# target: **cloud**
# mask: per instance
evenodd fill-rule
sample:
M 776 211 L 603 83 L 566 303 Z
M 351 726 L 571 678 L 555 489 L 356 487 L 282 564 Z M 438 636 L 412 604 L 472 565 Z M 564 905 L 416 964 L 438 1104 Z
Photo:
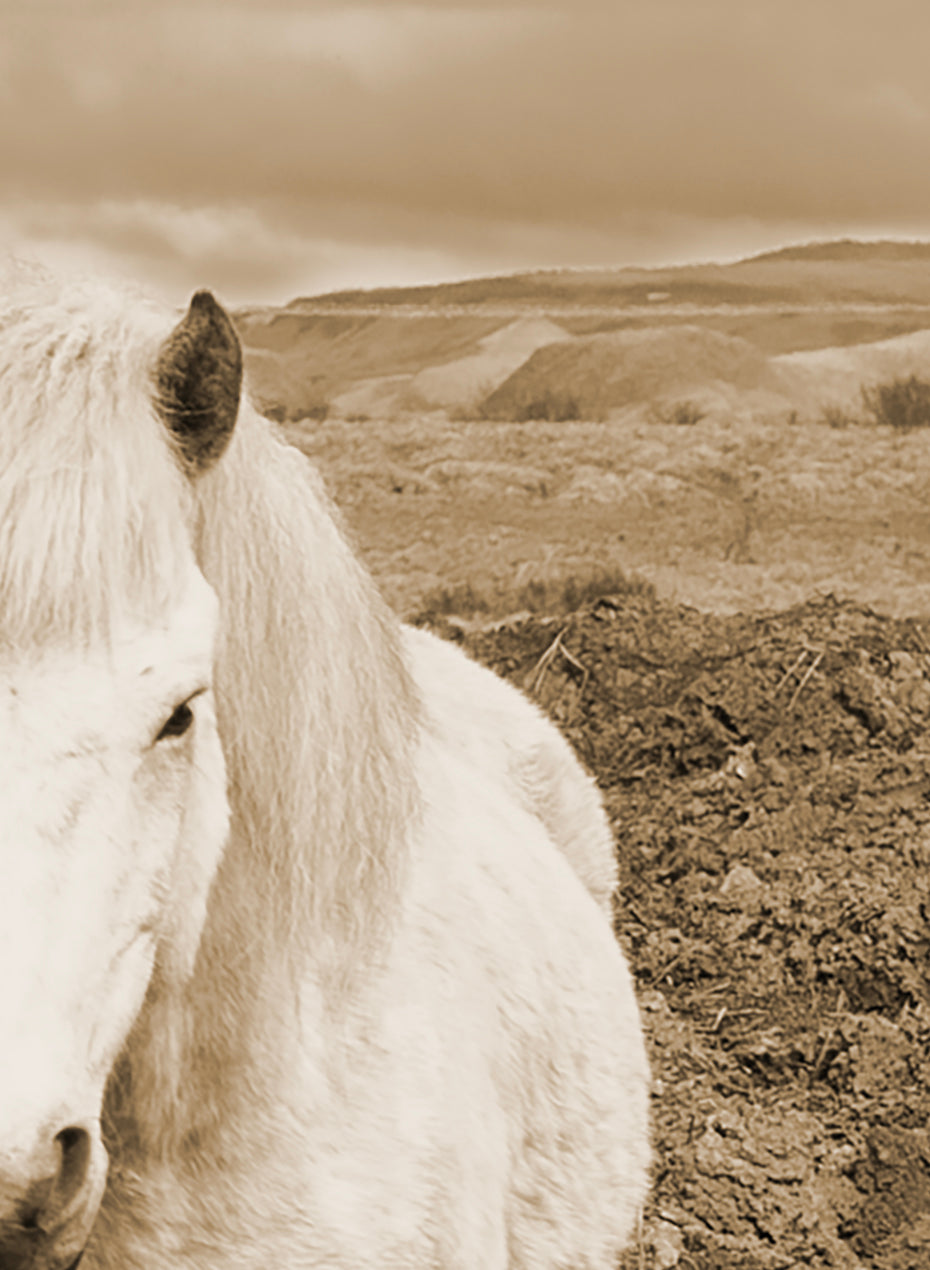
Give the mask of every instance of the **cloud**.
M 0 213 L 0 247 L 55 269 L 135 278 L 149 290 L 179 305 L 195 287 L 210 286 L 228 303 L 277 302 L 338 289 L 427 283 L 548 266 L 598 267 L 610 262 L 641 264 L 733 259 L 786 242 L 815 238 L 818 228 L 803 222 L 775 222 L 748 217 L 700 218 L 682 215 L 624 214 L 607 230 L 414 211 L 381 210 L 362 204 L 321 203 L 298 227 L 290 205 L 184 207 L 169 202 L 104 200 L 96 203 L 22 202 Z M 847 232 L 848 225 L 826 225 L 827 235 Z M 863 226 L 866 237 L 876 229 Z
M 24 190 L 200 200 L 251 199 L 267 193 L 299 200 L 326 194 L 547 219 L 571 217 L 590 224 L 633 206 L 683 212 L 795 214 L 828 205 L 858 212 L 925 202 L 930 176 L 919 170 L 924 141 L 912 123 L 928 106 L 928 84 L 911 41 L 889 40 L 885 25 L 848 20 L 834 2 L 806 11 L 796 4 L 751 6 L 714 0 L 698 5 L 654 0 L 611 8 L 479 8 L 410 6 L 315 8 L 142 8 L 60 19 L 51 31 L 25 23 L 4 75 L 10 109 L 0 119 L 0 156 L 7 179 Z M 870 177 L 873 162 L 883 176 L 880 189 Z M 918 25 L 930 35 L 930 13 Z
M 272 214 L 266 219 L 253 208 L 224 206 L 191 208 L 145 200 L 121 201 L 107 200 L 98 203 L 22 202 L 0 213 L 0 248 L 57 270 L 117 277 L 132 276 L 154 293 L 177 304 L 195 287 L 210 286 L 231 303 L 250 301 L 286 301 L 299 295 L 343 288 L 437 281 L 483 271 L 480 266 L 466 267 L 457 247 L 408 227 L 396 237 L 386 237 L 382 229 L 365 234 L 366 219 L 356 220 L 356 232 L 346 235 L 344 217 L 322 218 L 314 229 L 302 233 L 288 227 Z
M 930 226 L 930 165 L 927 161 L 930 84 L 923 63 L 930 30 L 930 10 L 908 0 L 890 0 L 879 13 L 863 0 L 766 0 L 749 6 L 742 0 L 550 0 L 546 3 L 313 4 L 278 2 L 168 3 L 90 0 L 80 7 L 35 2 L 3 6 L 7 37 L 0 52 L 0 211 L 33 242 L 85 243 L 89 250 L 181 279 L 198 266 L 223 273 L 235 289 L 333 274 L 338 259 L 348 268 L 352 252 L 380 277 L 382 256 L 395 250 L 398 273 L 444 266 L 462 270 L 592 260 L 595 250 L 619 262 L 652 249 L 656 259 L 677 257 L 690 233 L 692 245 L 756 240 L 783 226 Z

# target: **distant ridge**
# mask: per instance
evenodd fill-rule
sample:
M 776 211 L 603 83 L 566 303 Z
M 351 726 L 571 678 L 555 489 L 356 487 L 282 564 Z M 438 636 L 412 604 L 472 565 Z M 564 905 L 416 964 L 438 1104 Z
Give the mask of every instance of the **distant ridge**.
M 507 305 L 530 310 L 541 310 L 548 306 L 647 305 L 672 286 L 676 302 L 701 304 L 750 303 L 760 300 L 789 302 L 798 298 L 794 289 L 766 282 L 764 292 L 729 273 L 738 266 L 679 266 L 657 269 L 626 267 L 595 269 L 559 269 L 485 277 L 456 282 L 364 290 L 356 289 L 294 299 L 283 310 L 298 313 L 324 306 L 330 308 L 411 306 L 420 307 Z
M 554 281 L 574 280 L 576 274 L 583 281 L 588 271 L 564 269 L 553 269 L 519 273 L 485 276 L 453 282 L 381 287 L 368 289 L 356 288 L 325 293 L 317 296 L 296 298 L 285 305 L 286 309 L 299 309 L 303 306 L 321 303 L 336 306 L 395 304 L 423 305 L 436 302 L 470 304 L 502 300 L 530 305 L 550 299 Z
M 856 240 L 847 238 L 792 245 L 746 257 L 738 263 L 744 264 L 771 261 L 848 262 L 930 260 L 930 242 L 917 240 L 909 241 L 883 240 Z
M 590 408 L 619 409 L 641 396 L 690 385 L 706 374 L 727 386 L 751 381 L 751 391 L 770 389 L 747 349 L 764 359 L 887 341 L 930 329 L 930 242 L 844 239 L 793 244 L 738 261 L 655 267 L 554 268 L 428 285 L 344 291 L 236 313 L 252 392 L 262 408 L 281 422 L 322 418 L 329 412 L 371 417 L 400 410 L 469 410 L 487 406 L 493 393 L 502 393 L 494 409 L 519 414 L 537 405 L 532 396 L 570 392 L 580 406 L 599 384 L 605 401 L 590 402 Z M 843 357 L 790 363 L 792 383 L 805 379 L 802 396 L 821 391 L 820 378 L 829 374 L 858 393 L 860 358 L 851 371 Z M 929 349 L 921 345 L 915 356 L 923 366 Z M 520 371 L 532 360 L 526 383 Z
M 930 304 L 930 241 L 857 240 L 847 238 L 790 245 L 724 264 L 709 262 L 669 266 L 606 266 L 602 268 L 554 268 L 433 284 L 346 290 L 292 300 L 282 311 L 297 314 L 321 310 L 416 308 L 432 309 L 509 307 L 514 318 L 524 311 L 546 312 L 583 306 L 621 309 L 636 305 L 659 313 L 673 305 L 718 306 L 722 305 L 889 304 Z

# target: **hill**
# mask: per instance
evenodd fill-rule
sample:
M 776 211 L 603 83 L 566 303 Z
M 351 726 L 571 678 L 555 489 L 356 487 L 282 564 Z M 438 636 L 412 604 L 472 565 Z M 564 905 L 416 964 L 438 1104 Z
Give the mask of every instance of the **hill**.
M 285 308 L 295 312 L 322 305 L 337 309 L 371 305 L 382 307 L 507 304 L 524 306 L 664 304 L 768 304 L 834 302 L 909 303 L 930 304 L 930 243 L 842 241 L 792 246 L 725 264 L 708 263 L 650 268 L 630 267 L 545 270 L 425 286 L 351 290 L 295 299 Z
M 655 403 L 691 390 L 725 384 L 747 389 L 776 387 L 767 358 L 749 342 L 691 325 L 611 332 L 548 345 L 534 352 L 484 403 L 485 417 L 501 419 L 551 418 L 599 418 L 614 410 L 645 401 Z
M 332 410 L 345 416 L 377 418 L 432 409 L 501 413 L 511 399 L 524 408 L 520 377 L 555 376 L 558 363 L 572 382 L 548 387 L 565 399 L 576 400 L 583 411 L 606 408 L 593 399 L 596 378 L 606 375 L 602 393 L 608 409 L 633 402 L 639 384 L 644 405 L 664 374 L 666 387 L 733 381 L 717 365 L 726 340 L 739 340 L 763 357 L 781 357 L 892 339 L 930 327 L 930 243 L 841 242 L 790 247 L 730 264 L 705 264 L 653 269 L 560 269 L 428 286 L 345 292 L 295 300 L 282 308 L 245 309 L 235 316 L 245 347 L 249 386 L 260 407 L 280 421 L 319 419 Z M 775 368 L 774 377 L 757 365 L 755 380 L 770 386 L 773 378 L 798 387 L 805 402 L 811 401 L 815 361 Z M 658 359 L 656 373 L 642 377 L 639 331 L 653 332 L 643 338 Z M 843 358 L 824 370 L 833 385 L 845 371 Z M 552 353 L 555 342 L 584 341 L 570 353 Z M 577 392 L 574 381 L 584 364 L 589 379 Z M 687 377 L 672 350 L 686 351 Z M 697 345 L 707 354 L 702 366 Z M 794 404 L 790 390 L 784 408 Z
M 785 247 L 747 257 L 747 261 L 790 261 L 795 260 L 818 261 L 851 261 L 856 262 L 885 260 L 894 261 L 909 261 L 930 259 L 930 243 L 919 241 L 905 241 L 889 240 L 867 241 L 847 239 L 812 242 Z

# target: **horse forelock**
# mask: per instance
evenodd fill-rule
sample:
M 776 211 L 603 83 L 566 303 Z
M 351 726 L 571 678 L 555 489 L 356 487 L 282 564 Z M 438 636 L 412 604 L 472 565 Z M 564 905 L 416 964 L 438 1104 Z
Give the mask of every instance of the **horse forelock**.
M 294 901 L 279 908 L 279 926 L 307 925 L 308 910 L 331 928 L 370 930 L 377 924 L 379 901 L 365 891 L 381 877 L 388 892 L 393 863 L 377 844 L 408 829 L 415 794 L 411 755 L 418 733 L 418 703 L 401 651 L 399 628 L 348 545 L 313 467 L 245 403 L 228 454 L 193 485 L 185 476 L 153 402 L 152 371 L 173 316 L 100 283 L 58 283 L 28 276 L 24 283 L 0 288 L 0 645 L 24 647 L 106 631 L 115 616 L 157 614 L 175 597 L 194 558 L 221 602 L 216 694 L 224 748 L 240 779 L 234 781 L 241 832 L 251 838 L 255 870 Z
M 156 313 L 102 288 L 87 291 L 76 286 L 54 293 L 50 284 L 29 279 L 27 286 L 13 286 L 0 300 L 0 646 L 24 651 L 50 643 L 81 643 L 105 637 L 121 615 L 152 619 L 175 597 L 190 559 L 185 511 L 186 489 L 150 400 L 148 367 L 166 326 Z

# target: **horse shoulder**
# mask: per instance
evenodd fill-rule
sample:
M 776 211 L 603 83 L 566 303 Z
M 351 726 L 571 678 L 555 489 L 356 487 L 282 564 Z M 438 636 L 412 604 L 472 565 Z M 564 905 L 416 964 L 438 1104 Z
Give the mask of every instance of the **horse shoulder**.
M 483 770 L 504 780 L 525 808 L 537 815 L 605 914 L 612 914 L 611 898 L 617 884 L 617 861 L 613 835 L 605 815 L 601 793 L 565 738 L 534 703 L 519 690 L 467 656 L 460 648 L 426 631 L 405 626 L 404 635 L 413 672 L 434 725 L 442 729 L 451 745 Z

